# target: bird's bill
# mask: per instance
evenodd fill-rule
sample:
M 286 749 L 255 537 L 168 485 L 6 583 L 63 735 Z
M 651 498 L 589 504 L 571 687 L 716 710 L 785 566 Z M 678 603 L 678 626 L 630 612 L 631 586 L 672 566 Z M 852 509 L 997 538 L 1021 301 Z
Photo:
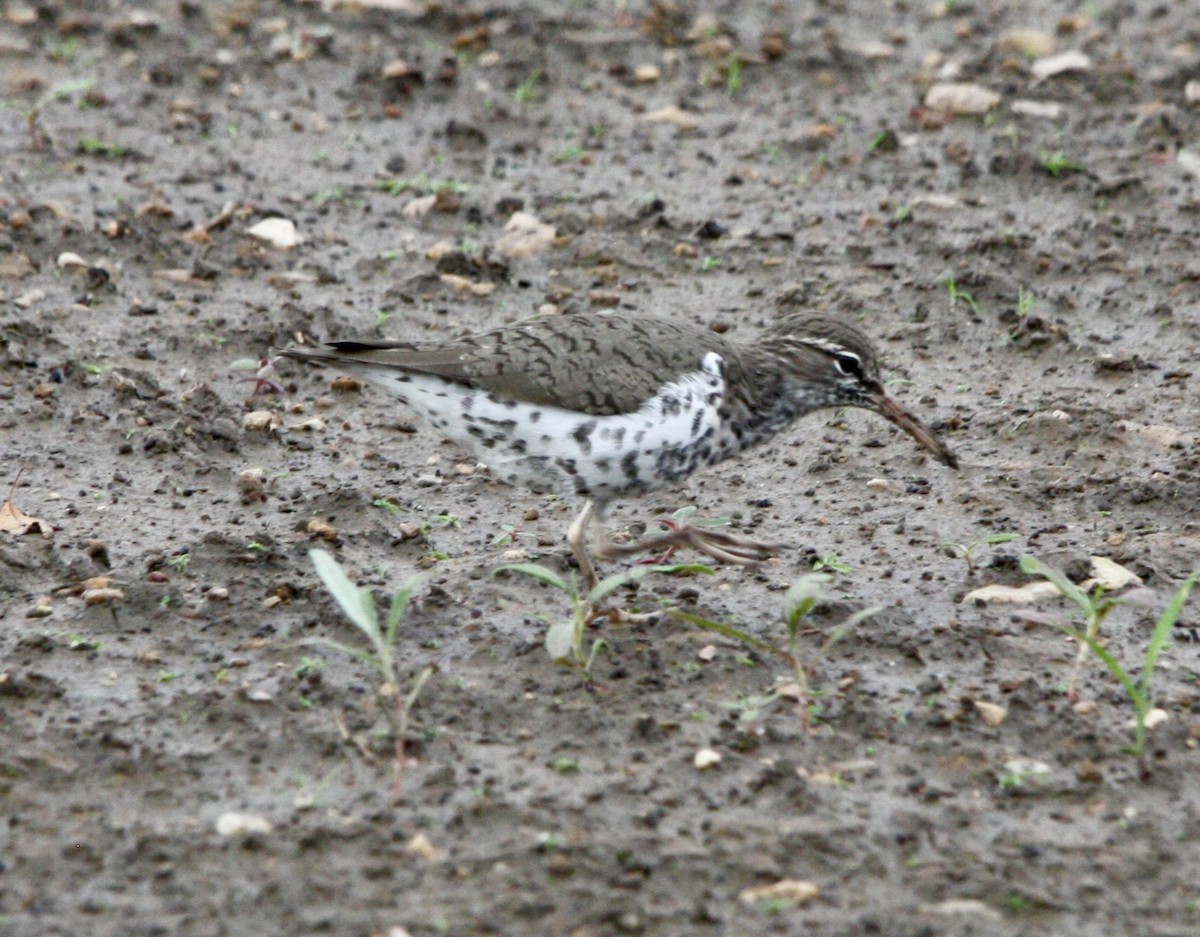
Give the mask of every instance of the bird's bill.
M 924 423 L 897 403 L 880 388 L 872 398 L 872 402 L 879 413 L 888 420 L 909 434 L 920 446 L 928 451 L 941 462 L 952 468 L 958 468 L 958 458 L 939 437 Z

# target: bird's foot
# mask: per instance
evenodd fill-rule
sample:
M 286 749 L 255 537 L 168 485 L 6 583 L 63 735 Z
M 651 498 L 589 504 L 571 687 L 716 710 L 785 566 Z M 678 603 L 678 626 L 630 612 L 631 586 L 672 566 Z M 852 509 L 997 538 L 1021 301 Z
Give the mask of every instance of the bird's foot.
M 666 528 L 666 533 L 631 544 L 622 544 L 608 541 L 596 549 L 597 555 L 610 559 L 654 551 L 660 554 L 656 561 L 665 561 L 678 549 L 687 547 L 702 553 L 719 562 L 736 565 L 751 566 L 757 565 L 778 554 L 786 545 L 760 542 L 724 531 L 666 520 L 662 522 Z

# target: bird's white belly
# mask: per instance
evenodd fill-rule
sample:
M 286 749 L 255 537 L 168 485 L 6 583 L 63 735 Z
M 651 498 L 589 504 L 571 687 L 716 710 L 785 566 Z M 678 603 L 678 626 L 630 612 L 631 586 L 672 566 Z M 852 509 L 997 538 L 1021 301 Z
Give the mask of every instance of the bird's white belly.
M 723 427 L 720 415 L 726 392 L 722 357 L 710 352 L 703 360 L 700 369 L 664 386 L 633 413 L 595 417 L 565 409 L 511 400 L 434 376 L 366 366 L 359 369 L 364 377 L 405 401 L 439 432 L 471 448 L 500 479 L 538 491 L 570 491 L 602 501 L 617 494 L 639 491 L 669 484 L 730 455 L 739 448 Z

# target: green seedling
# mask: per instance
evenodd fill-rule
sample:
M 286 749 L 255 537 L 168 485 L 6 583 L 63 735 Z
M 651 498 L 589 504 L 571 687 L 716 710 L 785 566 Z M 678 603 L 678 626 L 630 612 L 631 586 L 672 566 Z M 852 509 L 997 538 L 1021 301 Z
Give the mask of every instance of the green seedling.
M 818 572 L 825 570 L 830 570 L 844 575 L 849 573 L 853 570 L 850 566 L 840 560 L 835 552 L 818 557 L 813 563 L 813 571 Z
M 798 688 L 803 724 L 807 732 L 809 724 L 809 705 L 814 694 L 811 688 L 810 675 L 816 664 L 808 665 L 800 656 L 798 645 L 800 635 L 809 629 L 806 625 L 808 617 L 820 600 L 822 587 L 831 581 L 831 577 L 823 573 L 810 573 L 800 578 L 785 594 L 783 615 L 788 639 L 785 644 L 772 643 L 735 626 L 676 609 L 669 610 L 668 615 L 708 631 L 738 641 L 755 650 L 781 658 L 791 669 L 794 682 Z M 828 633 L 817 654 L 818 659 L 849 634 L 858 624 L 882 610 L 879 605 L 855 612 Z
M 881 149 L 888 143 L 889 139 L 894 140 L 895 139 L 888 130 L 881 130 L 875 134 L 869 142 L 867 148 L 870 153 Z M 891 149 L 895 149 L 894 142 Z
M 5 99 L 0 102 L 0 106 L 18 110 L 25 117 L 32 150 L 37 151 L 41 149 L 44 136 L 38 126 L 42 111 L 51 103 L 91 89 L 95 84 L 94 78 L 63 82 L 50 88 L 41 95 L 31 104 L 14 99 Z
M 1018 291 L 1017 312 L 1019 317 L 1024 318 L 1028 316 L 1033 310 L 1035 302 L 1035 297 L 1033 293 L 1022 286 L 1018 286 Z
M 296 666 L 295 673 L 296 677 L 302 678 L 319 673 L 324 669 L 324 663 L 320 658 L 308 657 L 302 657 Z
M 424 195 L 445 193 L 452 194 L 464 194 L 470 191 L 470 185 L 449 180 L 433 180 L 425 173 L 420 173 L 415 177 L 386 180 L 380 183 L 380 189 L 388 194 L 399 195 L 411 192 Z
M 955 309 L 960 301 L 969 308 L 974 314 L 978 315 L 980 311 L 978 305 L 970 293 L 959 289 L 955 277 L 951 276 L 946 279 L 945 284 L 949 298 L 951 310 Z
M 1080 609 L 1085 619 L 1085 627 L 1071 678 L 1068 684 L 1066 694 L 1069 701 L 1074 702 L 1077 698 L 1077 683 L 1090 648 L 1098 642 L 1102 623 L 1109 613 L 1120 603 L 1119 599 L 1106 597 L 1104 587 L 1098 584 L 1090 594 L 1084 592 L 1061 571 L 1050 567 L 1033 557 L 1026 557 L 1021 560 L 1021 569 L 1028 574 L 1041 576 L 1051 582 L 1060 592 Z
M 312 194 L 310 197 L 317 205 L 322 205 L 331 202 L 336 202 L 344 200 L 347 195 L 346 190 L 341 186 L 336 186 L 331 189 L 320 191 Z
M 778 692 L 771 692 L 764 694 L 748 694 L 740 696 L 734 701 L 719 703 L 722 708 L 736 713 L 739 724 L 746 726 L 759 722 L 765 710 L 772 706 L 782 698 Z
M 491 546 L 506 546 L 516 542 L 523 532 L 513 525 L 504 524 L 500 526 L 501 532 L 493 537 L 491 541 Z
M 738 54 L 735 53 L 730 55 L 726 68 L 726 86 L 728 93 L 732 96 L 742 87 L 742 62 Z
M 1053 153 L 1043 152 L 1041 159 L 1042 168 L 1050 176 L 1056 178 L 1066 173 L 1080 173 L 1085 171 L 1084 167 L 1068 158 L 1061 150 Z
M 721 262 L 721 258 L 710 256 L 705 256 L 701 263 L 701 268 L 703 272 L 708 272 L 720 266 Z
M 553 660 L 580 668 L 587 681 L 591 682 L 591 669 L 599 652 L 609 646 L 607 641 L 597 637 L 585 654 L 584 641 L 586 626 L 600 614 L 604 600 L 621 587 L 634 583 L 651 574 L 713 574 L 713 568 L 698 564 L 644 565 L 607 577 L 586 593 L 581 592 L 574 578 L 567 579 L 539 563 L 507 564 L 496 569 L 494 574 L 506 572 L 524 575 L 541 581 L 559 590 L 570 599 L 572 607 L 571 618 L 550 624 L 545 636 L 545 648 Z
M 1021 564 L 1023 570 L 1048 580 L 1083 611 L 1089 623 L 1084 632 L 1063 623 L 1055 626 L 1081 643 L 1079 662 L 1089 648 L 1100 659 L 1125 690 L 1135 710 L 1135 740 L 1129 751 L 1138 759 L 1140 777 L 1144 779 L 1151 774 L 1145 757 L 1146 717 L 1153 707 L 1151 685 L 1154 669 L 1161 653 L 1171 642 L 1172 633 L 1194 586 L 1200 578 L 1200 570 L 1194 571 L 1178 589 L 1159 618 L 1151 634 L 1142 663 L 1141 673 L 1136 680 L 1098 639 L 1100 621 L 1119 601 L 1085 593 L 1061 572 L 1031 557 L 1026 557 Z
M 118 144 L 95 139 L 84 139 L 79 142 L 78 151 L 82 154 L 99 156 L 109 158 L 119 158 L 127 155 L 129 150 Z
M 382 497 L 372 500 L 372 506 L 381 508 L 393 515 L 398 515 L 402 509 L 399 505 L 387 498 Z
M 533 102 L 536 97 L 536 85 L 542 74 L 542 69 L 535 69 L 516 87 L 512 93 L 513 98 L 518 104 L 525 105 Z
M 324 550 L 314 549 L 308 553 L 318 575 L 341 610 L 367 639 L 371 650 L 363 650 L 345 643 L 326 638 L 313 638 L 305 642 L 332 647 L 352 658 L 375 666 L 383 681 L 378 691 L 381 708 L 389 722 L 396 741 L 394 766 L 395 778 L 391 800 L 396 801 L 405 760 L 405 742 L 412 711 L 423 688 L 436 669 L 434 665 L 426 665 L 413 679 L 407 695 L 402 695 L 396 667 L 395 646 L 398 629 L 419 579 L 413 578 L 393 595 L 386 624 L 381 628 L 373 595 L 370 591 L 355 585 L 332 556 Z
M 574 162 L 578 160 L 586 154 L 586 150 L 578 146 L 566 146 L 554 156 L 554 162 L 563 163 Z
M 1019 539 L 1019 535 L 1014 533 L 1000 533 L 977 539 L 966 544 L 954 542 L 946 542 L 942 544 L 942 548 L 946 555 L 952 558 L 962 558 L 966 564 L 968 576 L 974 575 L 976 568 L 973 561 L 973 555 L 980 546 L 994 546 L 1010 542 Z

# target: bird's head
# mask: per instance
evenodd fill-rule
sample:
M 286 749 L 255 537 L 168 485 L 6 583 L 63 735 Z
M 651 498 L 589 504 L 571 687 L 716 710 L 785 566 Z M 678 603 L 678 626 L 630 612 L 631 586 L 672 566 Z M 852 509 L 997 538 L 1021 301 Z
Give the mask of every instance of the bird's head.
M 762 347 L 771 353 L 783 371 L 794 383 L 796 400 L 804 410 L 853 406 L 873 411 L 908 433 L 919 445 L 949 467 L 958 468 L 957 458 L 933 430 L 888 395 L 881 378 L 878 355 L 869 339 L 857 328 L 839 319 L 819 314 L 796 314 L 779 319 L 762 338 Z

